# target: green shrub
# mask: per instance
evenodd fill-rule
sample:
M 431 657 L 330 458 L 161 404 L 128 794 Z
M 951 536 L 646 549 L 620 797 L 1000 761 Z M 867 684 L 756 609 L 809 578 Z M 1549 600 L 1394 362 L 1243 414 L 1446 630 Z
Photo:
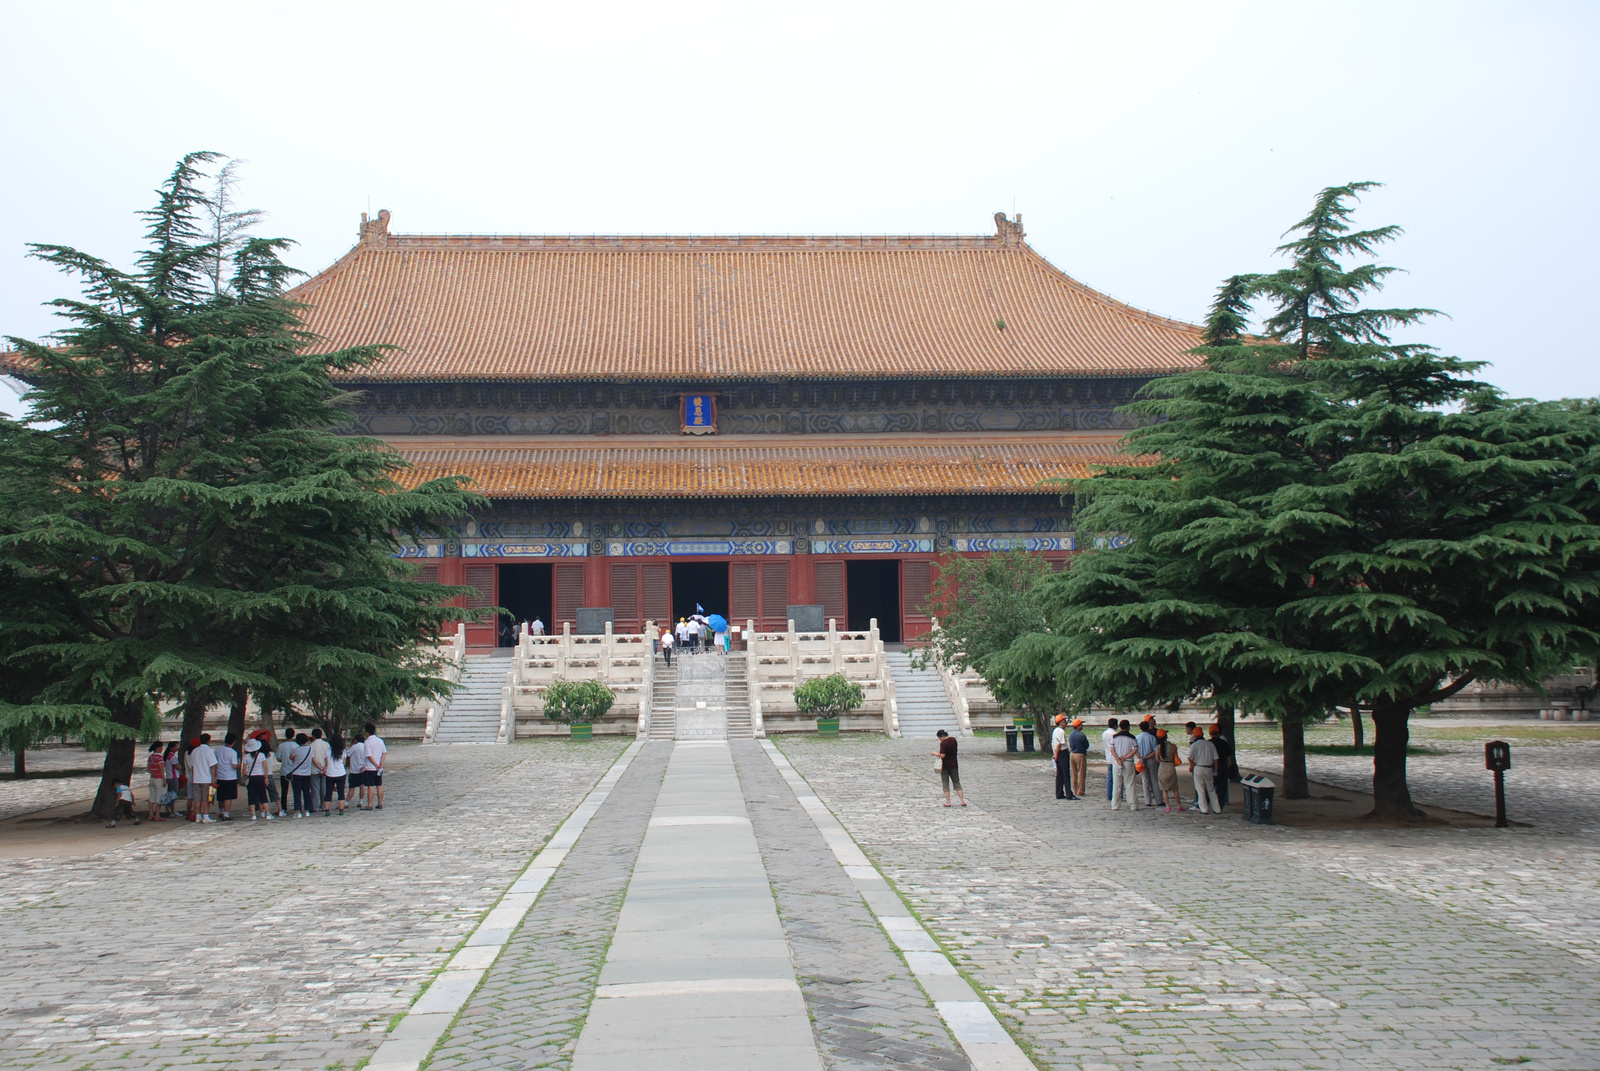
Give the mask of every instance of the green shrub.
M 836 673 L 825 677 L 814 678 L 797 687 L 794 694 L 797 707 L 802 713 L 813 714 L 820 720 L 839 718 L 861 706 L 864 700 L 864 692 L 860 685 L 848 680 L 841 674 Z
M 557 680 L 544 691 L 544 714 L 549 720 L 569 724 L 589 724 L 599 720 L 610 710 L 615 701 L 615 693 L 597 680 L 573 681 Z

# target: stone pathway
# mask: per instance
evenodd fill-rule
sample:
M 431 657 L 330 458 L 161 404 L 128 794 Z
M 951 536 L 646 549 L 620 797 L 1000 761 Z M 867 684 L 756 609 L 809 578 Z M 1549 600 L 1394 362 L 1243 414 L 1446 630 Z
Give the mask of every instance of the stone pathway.
M 99 769 L 104 763 L 104 752 L 88 752 L 81 749 L 56 747 L 27 752 L 24 757 L 29 774 L 49 774 L 69 770 L 95 770 L 92 774 L 66 777 L 58 776 L 28 777 L 20 781 L 8 780 L 0 781 L 0 821 L 78 801 L 91 801 L 99 785 Z M 137 769 L 135 773 L 136 792 L 142 809 L 144 797 L 143 784 L 147 779 Z M 12 753 L 0 751 L 0 768 L 8 772 L 13 768 Z M 143 761 L 142 753 L 136 755 L 136 764 Z
M 505 946 L 487 972 L 456 988 L 459 1010 L 425 1066 L 440 1069 L 562 1068 L 969 1069 L 1027 1066 L 1013 1036 L 1039 1068 L 1595 1068 L 1600 1062 L 1593 993 L 1600 982 L 1600 847 L 1586 825 L 1593 744 L 1518 751 L 1517 782 L 1533 825 L 1513 829 L 1301 831 L 1206 816 L 1108 810 L 1093 762 L 1089 802 L 1055 802 L 1045 760 L 1004 756 L 999 738 L 961 740 L 969 808 L 940 808 L 926 741 L 804 737 L 765 741 L 642 742 L 627 767 L 602 780 L 627 740 L 533 740 L 506 747 L 394 748 L 387 810 L 335 819 L 172 828 L 92 857 L 0 860 L 0 1038 L 7 1068 L 92 1069 L 193 1067 L 352 1069 L 373 1055 L 393 1022 L 424 1018 L 455 973 L 436 974 L 467 936 L 497 925 Z M 1429 755 L 1413 789 L 1425 804 L 1471 789 L 1482 753 L 1464 744 Z M 595 785 L 576 841 L 570 829 L 548 851 L 537 899 L 504 924 L 502 895 Z M 994 1005 L 1006 1035 L 945 957 Z
M 1041 1067 L 1491 1068 L 1525 1061 L 1530 1068 L 1600 1067 L 1600 1029 L 1592 1014 L 1599 975 L 1588 932 L 1571 942 L 1516 927 L 1512 916 L 1567 918 L 1593 900 L 1600 862 L 1594 842 L 1528 829 L 1317 832 L 1247 826 L 1237 818 L 1108 810 L 1093 762 L 1087 802 L 1056 802 L 1046 761 L 1003 757 L 996 739 L 963 740 L 962 770 L 971 808 L 941 808 L 921 741 L 782 739 L 786 754 L 974 980 L 996 1001 Z M 1490 874 L 1499 895 L 1487 900 L 1479 894 Z
M 675 738 L 679 740 L 727 740 L 727 707 L 724 657 L 713 654 L 697 654 L 681 657 L 678 664 L 675 710 Z
M 236 1069 L 352 1067 L 373 1052 L 393 1016 L 404 1011 L 437 968 L 616 757 L 625 741 L 607 739 L 581 744 L 534 741 L 506 747 L 392 748 L 385 809 L 341 818 L 175 825 L 159 835 L 89 858 L 0 860 L 0 944 L 8 970 L 0 974 L 0 1040 L 7 1068 L 160 1068 L 210 1064 Z

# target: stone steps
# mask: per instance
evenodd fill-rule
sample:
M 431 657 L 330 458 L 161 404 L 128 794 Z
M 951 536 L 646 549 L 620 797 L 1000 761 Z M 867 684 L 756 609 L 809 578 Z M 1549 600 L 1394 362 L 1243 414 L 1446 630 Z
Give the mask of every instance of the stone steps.
M 658 664 L 656 668 L 651 703 L 651 713 L 648 740 L 673 740 L 675 735 L 675 714 L 677 667 Z
M 469 655 L 465 663 L 461 684 L 443 713 L 434 739 L 436 743 L 494 743 L 498 738 L 500 726 L 501 694 L 510 665 L 507 659 Z
M 909 653 L 900 651 L 886 653 L 886 660 L 894 683 L 901 735 L 909 737 L 933 737 L 940 728 L 953 734 L 959 731 L 955 713 L 941 679 L 934 668 L 919 670 L 912 669 Z
M 746 677 L 746 656 L 743 652 L 727 654 L 725 687 L 726 703 L 727 735 L 729 739 L 750 739 L 755 737 L 749 699 L 749 689 Z

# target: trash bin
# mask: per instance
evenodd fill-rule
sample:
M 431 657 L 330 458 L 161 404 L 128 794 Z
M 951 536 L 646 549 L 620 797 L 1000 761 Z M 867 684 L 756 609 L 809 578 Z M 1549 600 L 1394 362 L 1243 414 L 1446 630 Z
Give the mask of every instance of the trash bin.
M 1030 724 L 1021 727 L 1023 746 L 1022 748 L 1023 752 L 1030 753 L 1035 750 L 1034 743 L 1034 727 Z
M 1240 784 L 1244 792 L 1245 818 L 1247 822 L 1258 824 L 1273 824 L 1273 799 L 1276 785 L 1263 775 L 1254 775 L 1241 780 Z
M 1018 752 L 1018 731 L 1017 726 L 1013 725 L 1005 727 L 1006 750 L 1009 754 Z

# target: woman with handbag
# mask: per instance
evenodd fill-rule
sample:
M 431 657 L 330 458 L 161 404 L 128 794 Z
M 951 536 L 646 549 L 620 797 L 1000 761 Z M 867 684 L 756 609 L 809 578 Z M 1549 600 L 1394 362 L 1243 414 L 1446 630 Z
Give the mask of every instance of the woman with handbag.
M 1158 763 L 1158 781 L 1161 794 L 1166 806 L 1166 813 L 1183 812 L 1177 771 L 1178 755 L 1178 746 L 1169 739 L 1166 730 L 1157 728 L 1155 732 L 1158 741 L 1155 758 Z

